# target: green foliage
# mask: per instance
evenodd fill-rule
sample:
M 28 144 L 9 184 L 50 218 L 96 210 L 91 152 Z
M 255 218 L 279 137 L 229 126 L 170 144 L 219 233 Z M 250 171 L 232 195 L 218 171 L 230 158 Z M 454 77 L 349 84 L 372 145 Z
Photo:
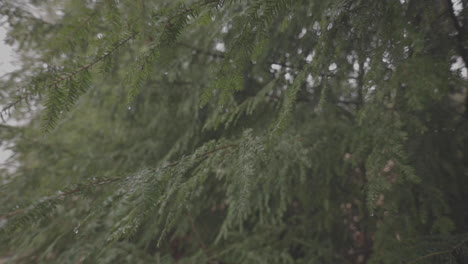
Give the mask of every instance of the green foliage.
M 28 6 L 5 0 L 0 7 L 9 27 L 7 43 L 15 44 L 21 57 L 21 68 L 2 79 L 2 118 L 27 120 L 23 126 L 1 125 L 0 141 L 15 152 L 0 175 L 0 263 L 389 263 L 466 263 L 468 259 L 468 188 L 467 86 L 465 77 L 454 61 L 468 63 L 465 27 L 468 10 L 461 1 L 461 10 L 454 12 L 451 1 L 389 1 L 191 0 L 179 1 L 107 0 L 91 1 L 65 0 L 31 1 Z

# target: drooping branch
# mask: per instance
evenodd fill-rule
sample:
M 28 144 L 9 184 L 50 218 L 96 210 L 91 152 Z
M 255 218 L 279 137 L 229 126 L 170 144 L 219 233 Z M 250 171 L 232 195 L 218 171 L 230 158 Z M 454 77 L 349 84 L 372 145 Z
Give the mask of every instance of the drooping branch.
M 45 198 L 45 200 L 50 200 L 63 199 L 73 194 L 81 193 L 87 188 L 94 187 L 107 184 L 112 183 L 123 180 L 131 179 L 132 177 L 118 177 L 114 178 L 98 179 L 86 184 L 80 186 L 71 190 L 57 194 L 57 195 Z M 200 159 L 206 158 L 216 152 L 230 148 L 237 147 L 237 144 L 232 144 L 228 145 L 222 146 L 195 156 L 195 158 Z M 5 215 L 0 215 L 0 219 L 8 219 L 15 216 L 23 213 L 29 209 L 27 208 L 25 209 L 20 209 L 4 214 Z M 182 161 L 180 160 L 168 164 L 158 169 L 154 169 L 151 171 L 163 170 L 177 165 Z
M 68 191 L 57 194 L 57 195 L 45 198 L 44 200 L 51 200 L 62 199 L 74 194 L 81 192 L 86 188 L 92 187 L 96 186 L 110 183 L 118 181 L 125 179 L 125 177 L 118 177 L 120 178 L 101 179 L 93 181 L 92 182 Z M 29 209 L 30 208 L 25 208 L 27 209 L 19 209 L 8 213 L 4 215 L 0 215 L 0 219 L 7 219 L 12 217 L 23 213 Z

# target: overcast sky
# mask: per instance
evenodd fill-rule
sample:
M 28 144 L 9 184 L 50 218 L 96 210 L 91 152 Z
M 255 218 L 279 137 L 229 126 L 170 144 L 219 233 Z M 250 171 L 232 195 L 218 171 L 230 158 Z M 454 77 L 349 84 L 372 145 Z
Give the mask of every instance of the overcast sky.
M 15 68 L 14 67 L 12 63 L 14 59 L 14 52 L 12 48 L 4 43 L 4 41 L 6 37 L 6 30 L 4 27 L 0 27 L 0 76 L 2 76 L 6 73 L 11 71 Z
M 14 64 L 13 66 L 14 56 L 14 50 L 9 46 L 4 43 L 4 41 L 6 37 L 6 30 L 4 27 L 0 27 L 0 77 L 13 70 L 14 70 Z M 0 147 L 0 167 L 2 167 L 2 163 L 4 163 L 7 158 L 12 154 L 11 151 L 6 150 L 2 147 Z

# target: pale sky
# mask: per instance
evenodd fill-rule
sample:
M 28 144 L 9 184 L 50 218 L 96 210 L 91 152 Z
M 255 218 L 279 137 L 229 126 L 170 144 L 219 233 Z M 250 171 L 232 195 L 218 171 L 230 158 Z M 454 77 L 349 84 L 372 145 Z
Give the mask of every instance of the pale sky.
M 7 73 L 12 71 L 16 68 L 15 67 L 13 63 L 14 59 L 14 50 L 9 46 L 4 43 L 4 41 L 6 37 L 6 31 L 5 27 L 0 27 L 0 78 L 6 74 Z M 9 156 L 11 156 L 12 152 L 8 150 L 4 149 L 4 147 L 0 145 L 0 167 L 3 167 L 3 164 Z
M 12 71 L 14 68 L 13 62 L 14 58 L 14 52 L 12 48 L 4 43 L 4 41 L 6 37 L 6 30 L 4 27 L 0 27 L 0 76 L 2 76 L 6 73 Z

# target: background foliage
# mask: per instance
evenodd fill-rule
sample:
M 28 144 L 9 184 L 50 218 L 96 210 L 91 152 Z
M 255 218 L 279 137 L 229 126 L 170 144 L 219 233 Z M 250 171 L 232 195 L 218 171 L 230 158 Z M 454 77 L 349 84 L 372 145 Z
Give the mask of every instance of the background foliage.
M 171 1 L 119 0 L 13 1 L 1 0 L 0 11 L 10 28 L 7 42 L 17 47 L 23 67 L 2 80 L 2 118 L 31 119 L 25 126 L 2 125 L 0 137 L 15 153 L 9 164 L 15 167 L 2 170 L 0 193 L 0 263 L 404 263 L 468 263 L 468 143 L 467 130 L 468 104 L 466 83 L 468 3 L 437 0 L 378 1 L 234 0 Z

